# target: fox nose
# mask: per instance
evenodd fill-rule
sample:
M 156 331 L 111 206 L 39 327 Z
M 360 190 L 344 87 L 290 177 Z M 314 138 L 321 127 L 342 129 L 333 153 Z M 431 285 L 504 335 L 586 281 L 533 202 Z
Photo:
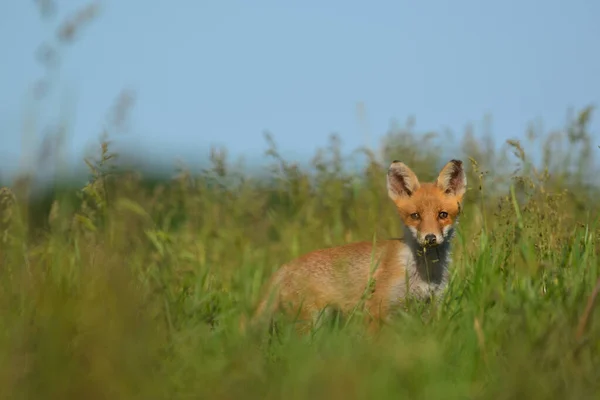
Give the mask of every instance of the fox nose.
M 425 236 L 425 240 L 428 245 L 431 245 L 436 243 L 436 236 L 433 234 L 428 234 Z

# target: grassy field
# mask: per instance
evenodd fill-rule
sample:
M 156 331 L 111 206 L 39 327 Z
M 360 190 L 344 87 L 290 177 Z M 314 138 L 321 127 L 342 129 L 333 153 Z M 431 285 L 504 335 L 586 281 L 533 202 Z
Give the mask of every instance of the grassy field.
M 8 399 L 234 399 L 245 398 L 268 399 L 387 399 L 575 399 L 596 398 L 600 383 L 600 318 L 590 299 L 599 277 L 598 206 L 593 159 L 598 149 L 586 128 L 590 113 L 584 112 L 561 134 L 530 137 L 525 143 L 512 142 L 498 149 L 467 134 L 461 141 L 423 137 L 402 131 L 389 134 L 380 152 L 361 151 L 350 156 L 367 161 L 359 170 L 349 169 L 336 141 L 317 155 L 310 168 L 301 168 L 282 160 L 272 142 L 268 150 L 272 167 L 252 174 L 213 151 L 210 168 L 196 175 L 184 171 L 172 180 L 150 184 L 138 171 L 112 171 L 109 146 L 93 164 L 90 184 L 76 190 L 57 190 L 49 214 L 40 216 L 27 202 L 26 179 L 2 192 L 0 235 L 0 397 Z M 355 241 L 401 235 L 400 223 L 385 190 L 385 171 L 391 160 L 400 158 L 425 179 L 433 178 L 449 158 L 461 157 L 468 168 L 469 189 L 455 245 L 452 278 L 444 300 L 438 305 L 410 304 L 376 339 L 367 335 L 360 318 L 333 320 L 308 336 L 298 337 L 289 326 L 282 325 L 278 336 L 271 338 L 266 330 L 242 335 L 237 328 L 241 317 L 253 311 L 267 277 L 282 263 L 309 250 Z M 527 156 L 532 149 L 538 149 L 539 159 L 535 164 Z M 456 143 L 456 152 L 444 143 Z

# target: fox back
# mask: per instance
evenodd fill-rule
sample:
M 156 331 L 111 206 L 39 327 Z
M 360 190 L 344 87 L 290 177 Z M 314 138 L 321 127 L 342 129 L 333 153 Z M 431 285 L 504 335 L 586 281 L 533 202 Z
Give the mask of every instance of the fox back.
M 332 308 L 346 314 L 364 301 L 371 329 L 376 329 L 387 320 L 391 313 L 408 295 L 424 301 L 438 294 L 446 286 L 450 256 L 450 244 L 461 210 L 461 202 L 466 189 L 466 177 L 461 160 L 452 160 L 444 166 L 435 182 L 421 184 L 414 172 L 402 162 L 393 161 L 387 172 L 387 183 L 388 195 L 396 207 L 404 227 L 404 238 L 371 242 L 359 242 L 310 252 L 284 265 L 274 273 L 267 285 L 266 292 L 257 309 L 253 321 L 257 321 L 278 311 L 297 318 L 298 330 L 302 332 L 314 326 L 322 312 Z

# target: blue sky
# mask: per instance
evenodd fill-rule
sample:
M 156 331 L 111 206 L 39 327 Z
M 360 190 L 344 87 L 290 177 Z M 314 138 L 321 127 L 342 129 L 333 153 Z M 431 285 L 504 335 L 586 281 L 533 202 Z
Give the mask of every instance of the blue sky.
M 284 153 L 300 160 L 312 155 L 316 147 L 326 146 L 329 133 L 338 132 L 348 150 L 364 144 L 366 139 L 355 110 L 359 101 L 365 103 L 372 146 L 376 145 L 394 118 L 402 122 L 415 115 L 417 130 L 451 130 L 460 134 L 469 122 L 480 127 L 486 114 L 492 116 L 492 131 L 498 140 L 522 136 L 529 122 L 542 121 L 546 130 L 564 126 L 567 109 L 600 103 L 600 55 L 598 51 L 600 4 L 597 0 L 445 1 L 274 1 L 259 0 L 179 1 L 103 0 L 101 13 L 73 45 L 63 50 L 60 74 L 52 97 L 35 107 L 29 95 L 32 84 L 43 72 L 33 56 L 39 43 L 53 39 L 55 23 L 41 22 L 34 1 L 0 1 L 0 137 L 0 169 L 13 168 L 22 153 L 23 120 L 36 116 L 37 130 L 65 115 L 70 122 L 70 157 L 78 157 L 86 146 L 95 143 L 117 94 L 124 88 L 135 90 L 136 102 L 123 143 L 169 162 L 179 157 L 192 162 L 205 158 L 209 144 L 225 145 L 233 155 L 260 156 L 265 149 L 264 130 L 272 132 Z M 85 3 L 58 1 L 59 18 Z M 600 125 L 595 117 L 592 131 L 597 134 Z

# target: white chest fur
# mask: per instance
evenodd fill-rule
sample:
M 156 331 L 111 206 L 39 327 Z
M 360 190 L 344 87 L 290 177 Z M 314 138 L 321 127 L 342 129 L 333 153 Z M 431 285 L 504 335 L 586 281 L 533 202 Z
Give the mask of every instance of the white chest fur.
M 442 246 L 438 248 L 429 249 L 428 251 L 413 249 L 407 246 L 399 255 L 400 264 L 405 267 L 405 276 L 400 278 L 394 283 L 390 294 L 392 303 L 397 304 L 403 301 L 407 296 L 422 301 L 428 301 L 432 296 L 439 298 L 447 284 L 448 270 L 450 262 L 450 255 L 448 246 Z

